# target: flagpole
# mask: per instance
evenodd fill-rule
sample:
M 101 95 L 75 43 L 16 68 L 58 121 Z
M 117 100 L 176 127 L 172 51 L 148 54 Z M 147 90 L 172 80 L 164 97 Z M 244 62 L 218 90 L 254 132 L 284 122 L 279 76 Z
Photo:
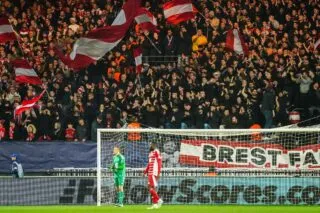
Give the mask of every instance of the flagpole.
M 24 52 L 21 44 L 20 41 L 21 36 L 13 29 L 16 34 L 17 40 L 17 41 L 19 48 L 21 51 L 23 58 L 26 58 L 26 56 Z
M 41 85 L 43 90 L 42 92 L 43 94 L 44 90 L 47 95 L 49 99 L 50 96 L 47 90 L 47 87 L 43 82 L 42 85 Z
M 50 96 L 47 90 L 47 89 L 44 88 L 45 91 L 49 99 Z M 44 84 L 43 85 L 44 87 Z
M 27 59 L 25 52 L 24 54 L 24 51 L 20 42 L 21 37 L 17 31 L 12 27 L 14 26 L 11 26 L 15 34 L 16 34 L 18 46 L 21 52 L 23 58 L 25 58 L 28 63 L 29 63 L 28 57 Z
M 24 52 L 24 51 L 20 42 L 20 40 L 21 36 L 12 28 L 16 34 L 17 40 L 17 42 L 22 54 L 22 57 L 26 60 L 29 65 L 30 65 L 30 63 L 28 59 L 28 58 Z M 36 74 L 38 75 L 37 72 Z M 43 83 L 42 85 L 44 86 Z M 49 94 L 48 95 L 49 97 Z
M 141 88 L 142 88 L 141 80 L 140 75 L 139 73 L 138 76 L 138 81 Z
M 20 42 L 21 37 L 18 32 L 14 29 L 12 25 L 10 24 L 13 31 L 17 39 L 16 40 L 18 44 L 18 46 L 21 51 L 23 57 L 25 58 L 25 55 Z
M 224 8 L 221 6 L 219 5 L 216 7 L 220 8 L 223 13 L 227 15 L 224 11 Z M 208 0 L 212 3 L 214 3 L 214 1 L 212 0 Z
M 205 20 L 206 18 L 203 14 L 198 11 L 199 15 L 200 14 Z
M 163 54 L 162 53 L 156 46 L 152 40 L 146 35 L 145 34 L 146 37 L 154 48 L 156 49 L 159 54 Z
M 200 13 L 198 9 L 196 8 L 198 15 L 199 13 L 202 18 L 203 16 L 205 23 L 207 18 L 203 15 L 205 14 Z M 206 35 L 208 39 L 208 26 L 206 26 Z

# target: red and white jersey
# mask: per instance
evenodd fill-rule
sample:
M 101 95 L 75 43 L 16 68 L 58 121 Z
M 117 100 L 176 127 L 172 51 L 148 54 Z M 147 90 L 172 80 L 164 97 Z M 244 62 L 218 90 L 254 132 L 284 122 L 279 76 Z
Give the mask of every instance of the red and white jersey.
M 154 149 L 156 150 L 150 152 L 149 155 L 149 159 L 148 164 L 146 168 L 144 173 L 150 175 L 159 176 L 160 172 L 161 172 L 162 164 L 162 158 L 160 153 L 158 149 Z

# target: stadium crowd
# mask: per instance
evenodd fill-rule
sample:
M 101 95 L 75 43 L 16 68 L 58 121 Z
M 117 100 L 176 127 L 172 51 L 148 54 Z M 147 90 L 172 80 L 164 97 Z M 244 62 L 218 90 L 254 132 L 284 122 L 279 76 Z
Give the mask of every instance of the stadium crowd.
M 10 22 L 19 36 L 19 42 L 10 42 L 0 46 L 1 63 L 0 68 L 0 140 L 22 140 L 31 141 L 40 140 L 95 141 L 97 128 L 119 128 L 127 125 L 160 128 L 248 128 L 254 124 L 258 124 L 265 128 L 288 125 L 288 111 L 300 107 L 309 118 L 320 114 L 320 53 L 314 47 L 315 41 L 319 38 L 320 26 L 320 3 L 316 0 L 236 0 L 232 1 L 216 0 L 198 0 L 192 2 L 199 11 L 194 19 L 175 26 L 166 24 L 163 13 L 161 0 L 143 0 L 143 5 L 151 11 L 157 19 L 159 32 L 141 32 L 138 27 L 132 26 L 125 39 L 102 59 L 83 70 L 77 71 L 70 70 L 58 59 L 53 50 L 55 43 L 62 43 L 66 53 L 70 53 L 74 41 L 92 29 L 111 24 L 121 7 L 123 1 L 119 0 L 0 0 L 0 13 L 8 16 Z M 44 83 L 42 87 L 30 85 L 17 84 L 14 80 L 14 72 L 9 60 L 21 56 L 28 59 Z M 249 56 L 242 56 L 225 49 L 226 31 L 233 28 L 239 29 L 249 47 Z M 24 100 L 30 99 L 41 92 L 44 88 L 47 92 L 34 109 L 26 112 L 20 117 L 14 118 L 14 108 Z M 156 56 L 157 61 L 148 62 L 147 57 L 141 75 L 136 74 L 132 49 L 139 45 L 143 47 L 143 56 Z M 171 57 L 174 61 L 179 55 L 179 63 L 170 63 L 166 60 Z

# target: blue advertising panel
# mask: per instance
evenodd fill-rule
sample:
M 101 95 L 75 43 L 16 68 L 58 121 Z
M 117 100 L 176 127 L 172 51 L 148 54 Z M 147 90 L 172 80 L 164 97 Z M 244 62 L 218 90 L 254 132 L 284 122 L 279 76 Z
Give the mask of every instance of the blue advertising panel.
M 97 143 L 63 142 L 35 142 L 31 143 L 21 142 L 4 142 L 0 144 L 0 172 L 5 173 L 9 173 L 11 168 L 11 163 L 10 156 L 14 153 L 18 154 L 18 159 L 22 164 L 25 172 L 35 172 L 44 171 L 55 168 L 96 168 L 97 150 Z M 133 143 L 128 143 L 124 141 L 119 142 L 109 142 L 103 143 L 101 153 L 102 167 L 107 168 L 112 161 L 113 151 L 113 146 L 120 146 L 126 158 L 127 167 L 138 168 L 146 167 L 148 161 L 149 143 L 145 142 Z
M 24 171 L 27 172 L 45 171 L 54 168 L 64 168 L 68 167 L 83 168 L 89 168 L 96 167 L 96 144 L 92 143 L 48 142 L 37 142 L 33 143 L 19 142 L 6 142 L 0 144 L 0 172 L 9 172 L 11 168 L 11 162 L 10 157 L 12 153 L 18 153 L 18 160 L 22 163 Z

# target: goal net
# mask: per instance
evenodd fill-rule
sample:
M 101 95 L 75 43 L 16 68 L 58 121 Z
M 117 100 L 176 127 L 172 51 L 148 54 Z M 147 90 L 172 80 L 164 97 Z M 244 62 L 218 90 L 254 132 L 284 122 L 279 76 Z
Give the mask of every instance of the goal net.
M 113 174 L 107 169 L 112 162 L 113 146 L 119 146 L 126 159 L 126 179 L 124 184 L 125 204 L 145 204 L 150 203 L 147 185 L 147 179 L 143 177 L 143 171 L 147 164 L 150 143 L 156 143 L 162 155 L 163 168 L 157 190 L 165 204 L 224 204 L 291 205 L 320 205 L 320 129 L 282 129 L 260 130 L 192 130 L 150 129 L 100 129 L 98 133 L 97 156 L 97 205 L 103 205 L 115 203 L 115 192 Z

